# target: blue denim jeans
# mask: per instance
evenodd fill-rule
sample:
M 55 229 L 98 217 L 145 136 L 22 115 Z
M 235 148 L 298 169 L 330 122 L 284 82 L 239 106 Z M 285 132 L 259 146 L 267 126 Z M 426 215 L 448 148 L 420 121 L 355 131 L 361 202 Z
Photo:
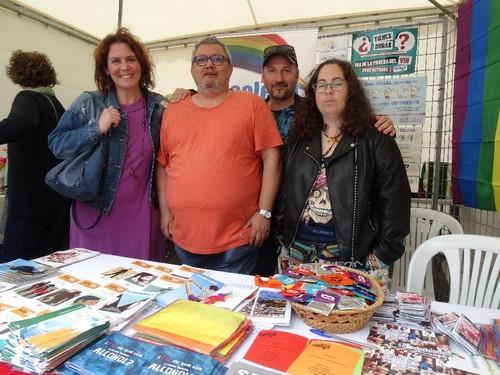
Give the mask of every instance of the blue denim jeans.
M 253 274 L 256 265 L 258 254 L 258 248 L 255 248 L 253 245 L 248 244 L 229 249 L 223 253 L 205 255 L 201 254 L 195 254 L 187 251 L 175 245 L 174 249 L 182 263 L 194 267 L 209 269 L 228 272 L 244 274 Z

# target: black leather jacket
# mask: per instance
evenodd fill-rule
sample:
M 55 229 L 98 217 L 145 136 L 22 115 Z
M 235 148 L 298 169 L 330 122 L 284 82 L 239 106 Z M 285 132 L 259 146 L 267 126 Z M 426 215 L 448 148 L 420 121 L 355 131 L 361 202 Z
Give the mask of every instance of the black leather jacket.
M 365 134 L 357 139 L 349 134 L 345 134 L 341 139 L 327 165 L 327 178 L 332 209 L 335 217 L 335 230 L 342 260 L 350 262 L 352 253 L 354 259 L 364 263 L 368 254 L 373 251 L 377 257 L 385 263 L 390 265 L 404 254 L 404 239 L 409 232 L 410 216 L 410 190 L 407 176 L 400 152 L 395 141 L 391 138 L 381 134 L 373 128 L 367 130 Z M 289 246 L 295 238 L 299 224 L 300 217 L 313 184 L 318 174 L 321 158 L 321 138 L 319 134 L 310 140 L 302 140 L 291 146 L 286 155 L 283 237 L 284 245 Z M 357 184 L 354 180 L 357 163 Z

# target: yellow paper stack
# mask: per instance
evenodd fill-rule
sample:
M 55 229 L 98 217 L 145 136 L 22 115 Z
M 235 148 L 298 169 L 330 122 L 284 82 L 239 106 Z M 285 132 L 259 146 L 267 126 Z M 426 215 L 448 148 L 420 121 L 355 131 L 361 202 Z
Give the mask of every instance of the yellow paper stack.
M 135 337 L 146 341 L 160 343 L 168 343 L 198 352 L 210 355 L 224 363 L 227 359 L 249 333 L 251 329 L 251 323 L 243 314 L 187 300 L 178 300 L 161 310 L 135 324 L 134 328 L 137 332 Z

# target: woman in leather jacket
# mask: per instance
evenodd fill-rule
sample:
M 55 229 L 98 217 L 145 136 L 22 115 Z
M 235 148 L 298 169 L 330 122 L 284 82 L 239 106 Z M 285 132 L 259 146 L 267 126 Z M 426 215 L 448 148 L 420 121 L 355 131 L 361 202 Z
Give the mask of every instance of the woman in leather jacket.
M 283 235 L 284 246 L 280 261 L 281 269 L 291 264 L 320 261 L 331 262 L 368 270 L 385 267 L 401 257 L 404 251 L 404 240 L 409 231 L 410 211 L 410 188 L 401 155 L 396 143 L 393 139 L 380 133 L 372 127 L 376 116 L 350 63 L 336 59 L 330 59 L 319 65 L 313 73 L 307 87 L 304 102 L 298 109 L 294 126 L 289 137 L 286 160 Z
M 143 44 L 125 28 L 121 28 L 105 37 L 94 50 L 95 68 L 95 80 L 99 91 L 82 93 L 63 115 L 57 127 L 49 136 L 49 146 L 56 156 L 62 159 L 73 158 L 106 140 L 107 146 L 107 161 L 98 199 L 94 202 L 73 202 L 70 235 L 70 247 L 83 247 L 111 254 L 158 261 L 165 260 L 165 243 L 160 228 L 160 213 L 157 207 L 155 184 L 155 155 L 159 145 L 159 132 L 163 108 L 163 97 L 149 90 L 154 87 L 153 68 L 149 54 Z

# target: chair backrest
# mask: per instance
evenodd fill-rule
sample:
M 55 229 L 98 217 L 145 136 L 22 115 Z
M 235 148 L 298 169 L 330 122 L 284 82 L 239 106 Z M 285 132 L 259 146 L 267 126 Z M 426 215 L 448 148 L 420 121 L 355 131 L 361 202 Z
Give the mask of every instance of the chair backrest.
M 436 236 L 444 234 L 463 234 L 464 232 L 460 223 L 453 217 L 445 213 L 431 209 L 421 208 L 411 208 L 410 232 L 405 240 L 405 252 L 401 258 L 394 263 L 392 272 L 391 291 L 404 291 L 406 288 L 407 272 L 410 261 L 416 248 L 425 241 Z M 426 289 L 429 289 L 429 293 L 433 295 L 433 285 L 432 280 L 429 276 L 426 283 Z
M 425 270 L 427 265 L 434 255 L 441 253 L 445 255 L 450 271 L 450 303 L 496 309 L 500 308 L 500 288 L 499 283 L 500 273 L 500 238 L 478 235 L 462 234 L 460 235 L 443 235 L 427 240 L 418 247 L 410 263 L 408 272 L 407 291 L 421 293 L 424 281 Z

